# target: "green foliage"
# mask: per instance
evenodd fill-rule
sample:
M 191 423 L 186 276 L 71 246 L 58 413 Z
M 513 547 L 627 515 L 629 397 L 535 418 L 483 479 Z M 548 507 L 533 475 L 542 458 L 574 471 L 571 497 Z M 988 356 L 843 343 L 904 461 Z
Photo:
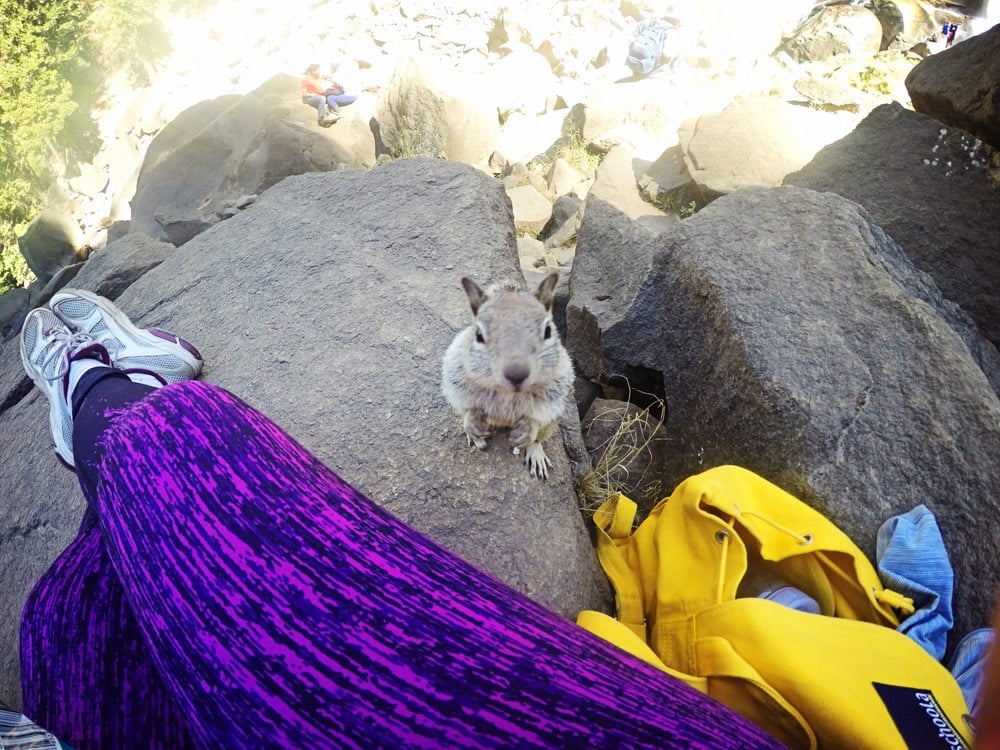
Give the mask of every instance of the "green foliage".
M 861 70 L 858 76 L 858 87 L 864 91 L 876 94 L 888 95 L 893 91 L 885 70 L 874 65 L 871 65 Z
M 417 156 L 422 154 L 417 143 L 420 139 L 413 134 L 418 131 L 410 127 L 402 127 L 397 134 L 397 138 L 394 147 L 391 151 L 394 158 L 408 158 Z
M 33 183 L 46 176 L 52 153 L 52 141 L 61 131 L 66 120 L 75 108 L 72 89 L 67 80 L 67 73 L 74 67 L 80 51 L 73 37 L 83 19 L 74 9 L 76 3 L 62 2 L 23 5 L 17 0 L 0 0 L 0 10 L 7 27 L 0 37 L 0 143 L 3 174 L 8 179 L 15 177 Z
M 145 75 L 142 63 L 168 51 L 155 19 L 156 0 L 0 0 L 0 15 L 4 20 L 4 30 L 0 37 L 0 292 L 32 278 L 17 250 L 16 239 L 41 207 L 45 194 L 53 179 L 53 165 L 67 160 L 67 153 L 79 150 L 85 144 L 88 129 L 92 128 L 89 112 L 99 99 L 102 81 L 108 73 L 125 69 L 138 81 Z
M 681 219 L 687 218 L 693 215 L 701 208 L 696 201 L 692 200 L 679 208 L 678 214 Z
M 41 208 L 41 192 L 33 191 L 30 184 L 25 180 L 15 176 L 0 182 L 0 209 L 6 209 L 0 217 L 0 294 L 16 286 L 22 286 L 34 278 L 18 248 L 16 239 L 26 228 L 31 216 Z M 6 147 L 3 153 L 7 154 Z
M 101 0 L 94 4 L 94 9 L 88 18 L 85 25 L 92 56 L 102 70 L 111 72 L 119 70 L 127 71 L 132 81 L 144 85 L 149 83 L 145 63 L 153 61 L 170 52 L 169 41 L 163 34 L 155 14 L 158 3 L 154 0 Z
M 392 106 L 396 113 L 393 124 L 386 132 L 386 140 L 393 158 L 406 158 L 418 156 L 437 158 L 445 151 L 448 126 L 431 108 L 422 108 L 417 97 L 397 97 Z
M 878 97 L 892 95 L 898 88 L 915 63 L 902 53 L 885 51 L 880 53 L 864 63 L 863 67 L 857 70 L 855 77 L 851 84 L 865 93 Z
M 0 259 L 0 290 L 24 282 L 26 269 L 16 247 L 16 235 L 38 209 L 51 178 L 50 166 L 57 152 L 58 139 L 67 120 L 77 107 L 68 77 L 80 67 L 81 51 L 77 39 L 85 13 L 79 2 L 64 0 L 43 3 L 18 0 L 0 0 L 0 12 L 5 22 L 5 33 L 0 36 L 0 186 Z
M 34 278 L 23 256 L 19 251 L 16 245 L 0 250 L 0 294 L 13 288 L 23 286 Z
M 532 159 L 527 166 L 536 174 L 545 177 L 549 172 L 556 161 L 560 159 L 565 162 L 585 179 L 592 179 L 605 154 L 595 146 L 586 142 L 579 131 L 575 130 L 560 137 L 547 152 Z

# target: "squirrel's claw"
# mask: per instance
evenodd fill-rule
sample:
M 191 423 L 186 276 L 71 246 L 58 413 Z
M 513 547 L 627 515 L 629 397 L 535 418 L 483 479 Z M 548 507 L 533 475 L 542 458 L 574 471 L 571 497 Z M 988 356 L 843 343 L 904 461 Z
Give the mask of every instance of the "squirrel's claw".
M 531 476 L 545 480 L 548 476 L 548 468 L 554 465 L 548 458 L 541 444 L 536 441 L 526 448 L 524 462 L 528 469 Z M 515 454 L 519 451 L 515 447 Z
M 475 436 L 471 433 L 467 433 L 467 439 L 469 447 L 474 447 L 480 450 L 485 450 L 487 446 L 487 441 L 486 437 Z
M 487 446 L 487 440 L 492 433 L 491 427 L 483 414 L 473 411 L 468 411 L 463 416 L 463 425 L 467 438 L 469 447 L 473 446 L 481 450 L 485 450 Z

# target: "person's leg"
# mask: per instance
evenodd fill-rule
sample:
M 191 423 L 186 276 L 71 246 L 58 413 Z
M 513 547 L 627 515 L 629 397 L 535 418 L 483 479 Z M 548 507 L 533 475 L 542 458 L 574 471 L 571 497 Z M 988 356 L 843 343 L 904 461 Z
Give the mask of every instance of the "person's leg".
M 21 621 L 21 664 L 23 705 L 25 714 L 77 750 L 99 750 L 103 748 L 132 748 L 178 750 L 195 747 L 148 654 L 96 524 L 87 525 L 36 584 L 26 602 Z
M 21 622 L 22 695 L 26 713 L 79 750 L 94 748 L 141 747 L 170 749 L 192 747 L 191 740 L 149 658 L 96 524 L 96 514 L 89 508 L 77 537 L 35 585 L 27 600 Z M 22 328 L 21 352 L 25 370 L 50 401 L 50 426 L 59 456 L 72 468 L 78 455 L 89 456 L 88 467 L 100 450 L 99 437 L 117 411 L 142 398 L 162 384 L 195 377 L 202 368 L 201 356 L 193 346 L 167 331 L 137 328 L 110 300 L 80 290 L 64 289 L 52 297 L 51 308 L 31 311 Z M 88 500 L 95 495 L 96 475 L 79 464 L 77 475 Z
M 88 513 L 77 537 L 43 575 L 28 596 L 21 620 L 21 658 L 22 692 L 25 713 L 77 750 L 132 747 L 172 749 L 194 747 L 183 721 L 150 660 L 122 586 L 113 568 L 93 513 Z M 108 366 L 86 370 L 72 389 L 73 449 L 78 478 L 89 503 L 96 495 L 96 474 L 92 468 L 95 455 L 100 456 L 99 437 L 117 411 L 153 392 L 153 387 L 131 381 L 127 375 Z
M 105 453 L 79 455 L 82 465 L 96 459 L 99 478 L 96 506 L 111 556 L 153 660 L 200 746 L 252 747 L 265 738 L 272 747 L 613 747 L 618 746 L 759 747 L 777 744 L 728 709 L 548 611 L 471 566 L 392 517 L 330 471 L 267 418 L 224 390 L 194 381 L 158 390 L 118 414 L 101 438 Z
M 104 448 L 101 437 L 120 410 L 143 398 L 155 389 L 148 385 L 134 382 L 120 371 L 109 369 L 96 369 L 83 374 L 72 396 L 72 407 L 74 416 L 73 451 L 76 457 L 82 456 L 85 460 L 77 460 L 76 471 L 79 484 L 91 511 L 95 510 L 98 481 L 100 477 L 98 467 Z
M 336 120 L 340 118 L 341 114 L 339 110 L 339 107 L 334 96 L 331 95 L 326 97 L 327 111 L 327 115 L 332 119 Z
M 346 106 L 352 104 L 356 101 L 357 95 L 341 94 L 339 95 L 329 95 L 327 98 L 328 102 L 338 106 Z
M 327 106 L 326 98 L 324 96 L 316 94 L 304 98 L 305 102 L 317 110 L 318 121 L 322 122 L 326 114 Z

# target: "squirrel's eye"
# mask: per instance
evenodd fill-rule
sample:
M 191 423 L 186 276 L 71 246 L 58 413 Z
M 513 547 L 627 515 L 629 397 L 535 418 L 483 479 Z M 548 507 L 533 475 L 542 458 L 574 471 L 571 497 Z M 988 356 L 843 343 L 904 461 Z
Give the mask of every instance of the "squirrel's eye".
M 546 340 L 550 339 L 552 334 L 551 327 L 551 323 L 546 323 L 543 334 L 543 338 Z
M 483 333 L 481 328 L 477 327 L 476 332 L 475 339 L 477 343 L 482 344 L 484 343 L 484 338 Z

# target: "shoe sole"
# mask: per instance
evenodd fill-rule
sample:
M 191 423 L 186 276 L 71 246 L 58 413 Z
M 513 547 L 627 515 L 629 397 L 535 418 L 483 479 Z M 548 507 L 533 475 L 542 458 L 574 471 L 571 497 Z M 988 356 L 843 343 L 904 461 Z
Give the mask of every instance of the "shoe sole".
M 38 338 L 43 332 L 41 324 L 35 325 L 36 335 L 32 337 L 31 347 L 26 347 L 26 340 L 25 333 L 32 318 L 38 317 L 33 310 L 23 321 L 19 337 L 20 353 L 23 368 L 36 387 L 38 387 L 43 393 L 47 392 L 49 382 L 40 373 L 31 359 L 28 349 L 33 349 Z
M 33 349 L 37 340 L 44 332 L 42 324 L 35 325 L 35 334 L 32 338 L 31 347 L 25 347 L 25 332 L 31 319 L 37 316 L 35 310 L 24 319 L 19 336 L 19 344 L 21 359 L 25 372 L 34 384 L 42 393 L 48 403 L 48 415 L 50 435 L 52 439 L 55 454 L 60 462 L 71 471 L 75 471 L 75 463 L 73 459 L 71 437 L 63 434 L 63 423 L 59 413 L 52 401 L 53 396 L 49 394 L 49 389 L 58 389 L 62 387 L 62 378 L 55 381 L 49 381 L 37 370 L 35 364 L 31 360 L 28 348 Z M 69 455 L 65 456 L 60 449 L 60 440 L 56 439 L 56 434 L 60 435 Z
M 126 342 L 130 340 L 155 349 L 159 354 L 175 357 L 191 370 L 190 376 L 171 376 L 164 378 L 169 382 L 195 378 L 201 371 L 204 363 L 200 352 L 188 341 L 168 331 L 156 328 L 142 329 L 134 325 L 128 317 L 108 300 L 88 291 L 74 289 L 57 292 L 50 301 L 50 310 L 69 327 L 79 329 L 83 320 L 90 317 L 89 314 L 80 316 L 72 314 L 72 305 L 81 299 L 99 310 L 112 336 L 121 341 Z M 163 349 L 163 343 L 175 345 L 168 351 Z

